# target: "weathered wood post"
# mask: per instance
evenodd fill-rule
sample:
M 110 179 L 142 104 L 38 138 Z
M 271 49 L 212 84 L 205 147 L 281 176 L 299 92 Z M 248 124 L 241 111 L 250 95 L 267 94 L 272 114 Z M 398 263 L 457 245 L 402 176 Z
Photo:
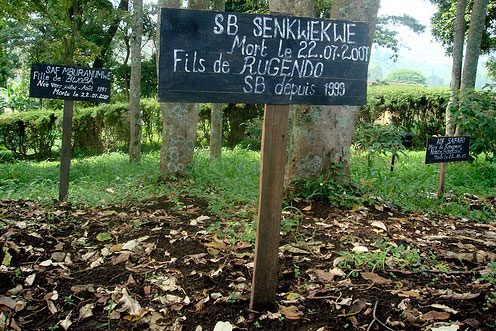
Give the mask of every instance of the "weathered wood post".
M 259 310 L 270 307 L 275 300 L 277 280 L 278 256 L 282 201 L 287 135 L 289 109 L 289 105 L 265 105 L 262 137 L 259 206 L 255 247 L 255 257 L 250 305 L 250 309 Z
M 72 125 L 74 104 L 74 100 L 65 100 L 64 103 L 63 113 L 62 134 L 62 141 L 60 153 L 60 161 L 59 184 L 59 201 L 63 201 L 67 198 L 69 186 L 69 180 L 71 160 L 72 140 Z

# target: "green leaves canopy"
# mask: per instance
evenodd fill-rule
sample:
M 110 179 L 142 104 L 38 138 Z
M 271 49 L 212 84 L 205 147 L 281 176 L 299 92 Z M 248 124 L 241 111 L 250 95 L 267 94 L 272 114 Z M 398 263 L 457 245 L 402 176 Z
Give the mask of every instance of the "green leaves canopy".
M 22 28 L 23 32 L 19 38 L 17 46 L 21 48 L 23 53 L 29 53 L 27 61 L 34 62 L 64 63 L 72 60 L 79 65 L 86 65 L 96 60 L 105 61 L 111 41 L 123 16 L 123 11 L 127 11 L 129 0 L 120 0 L 119 7 L 114 8 L 112 0 L 50 0 L 46 1 L 34 0 L 0 0 L 1 17 L 17 24 Z

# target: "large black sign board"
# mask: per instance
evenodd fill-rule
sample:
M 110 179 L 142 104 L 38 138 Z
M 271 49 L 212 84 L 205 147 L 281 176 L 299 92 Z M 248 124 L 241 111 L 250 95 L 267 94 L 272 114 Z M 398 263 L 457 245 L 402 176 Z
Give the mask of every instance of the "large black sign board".
M 457 136 L 453 137 L 442 137 L 428 138 L 426 153 L 425 163 L 435 163 L 448 162 L 463 161 L 468 160 L 469 153 L 470 137 L 468 136 Z
M 161 16 L 159 74 L 159 101 L 164 102 L 215 102 L 281 104 L 361 105 L 366 104 L 367 71 L 370 54 L 368 25 L 364 23 L 309 18 L 231 13 L 177 9 L 162 9 Z
M 97 102 L 110 102 L 110 94 L 111 71 L 103 69 L 83 68 L 79 67 L 42 64 L 32 64 L 31 70 L 30 89 L 29 97 L 70 100 Z

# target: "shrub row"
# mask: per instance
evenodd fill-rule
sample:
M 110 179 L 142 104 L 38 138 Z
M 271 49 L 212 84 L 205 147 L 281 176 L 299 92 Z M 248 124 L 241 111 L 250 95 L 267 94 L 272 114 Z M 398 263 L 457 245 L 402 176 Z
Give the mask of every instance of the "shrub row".
M 27 158 L 28 153 L 33 153 L 36 158 L 45 158 L 50 157 L 57 137 L 61 136 L 62 118 L 62 110 L 44 110 L 15 113 L 0 114 L 0 144 L 11 150 L 17 158 Z M 88 108 L 75 108 L 73 122 L 73 149 L 80 150 L 85 153 L 100 153 L 106 150 L 110 150 L 127 145 L 129 140 L 129 128 L 128 103 L 116 103 L 114 104 L 105 104 Z M 146 99 L 141 101 L 140 107 L 142 112 L 143 134 L 144 140 L 152 143 L 153 139 L 158 140 L 161 135 L 162 128 L 159 105 L 155 100 Z
M 424 147 L 427 136 L 439 135 L 443 135 L 445 131 L 445 110 L 450 94 L 450 90 L 446 88 L 432 88 L 417 86 L 372 86 L 368 88 L 367 105 L 362 107 L 360 115 L 360 123 L 373 123 L 379 121 L 385 124 L 392 124 L 403 128 L 414 133 L 414 147 Z
M 372 123 L 382 120 L 386 124 L 392 124 L 414 133 L 414 147 L 423 147 L 428 136 L 444 135 L 444 112 L 450 93 L 449 89 L 405 86 L 371 86 L 368 91 L 368 104 L 361 109 L 359 126 L 368 123 Z M 128 103 L 116 103 L 87 108 L 80 108 L 75 110 L 73 122 L 73 147 L 85 153 L 91 152 L 95 153 L 127 146 L 129 139 Z M 40 158 L 50 157 L 52 148 L 61 131 L 62 111 L 45 110 L 0 115 L 0 143 L 13 152 L 16 157 L 26 158 L 29 152 Z M 493 115 L 496 108 L 495 96 L 492 91 L 476 91 L 462 103 L 462 111 L 456 115 L 466 134 L 495 136 Z M 258 138 L 254 131 L 261 122 L 250 119 L 261 115 L 257 107 L 250 111 L 238 105 L 229 105 L 224 109 L 225 119 L 224 138 L 228 142 L 233 139 L 233 145 L 245 138 Z M 141 105 L 144 143 L 159 143 L 162 135 L 162 126 L 159 103 L 152 99 L 143 99 Z M 208 132 L 209 105 L 203 105 L 200 127 Z M 494 148 L 494 140 L 483 146 L 483 141 L 479 138 L 477 152 L 486 152 Z

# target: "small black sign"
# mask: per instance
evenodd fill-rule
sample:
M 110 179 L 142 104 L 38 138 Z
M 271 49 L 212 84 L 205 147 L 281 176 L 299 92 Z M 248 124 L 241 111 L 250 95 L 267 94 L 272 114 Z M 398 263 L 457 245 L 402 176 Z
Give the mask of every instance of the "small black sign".
M 44 64 L 32 64 L 31 70 L 30 89 L 29 97 L 56 99 L 85 101 L 96 102 L 109 102 L 110 98 L 111 70 L 56 65 Z
M 426 164 L 431 163 L 451 162 L 460 161 L 464 161 L 468 160 L 469 153 L 470 137 L 468 136 L 456 136 L 454 137 L 442 137 L 428 138 L 425 162 Z
M 310 18 L 232 13 L 178 9 L 162 9 L 161 16 L 159 72 L 159 101 L 164 102 L 216 102 L 282 104 L 359 105 L 366 104 L 367 72 L 371 50 L 369 43 L 369 31 L 367 23 Z

